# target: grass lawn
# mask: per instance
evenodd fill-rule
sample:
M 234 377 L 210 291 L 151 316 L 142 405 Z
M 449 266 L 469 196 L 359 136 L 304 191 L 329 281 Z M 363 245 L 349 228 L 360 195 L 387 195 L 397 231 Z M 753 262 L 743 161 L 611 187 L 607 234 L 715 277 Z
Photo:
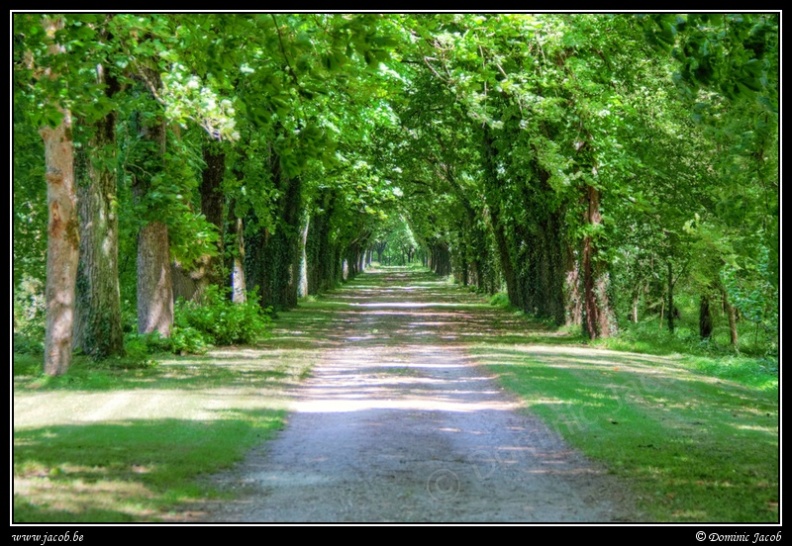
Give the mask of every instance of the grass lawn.
M 494 372 L 505 387 L 519 394 L 529 410 L 537 414 L 569 442 L 625 480 L 636 492 L 648 522 L 778 522 L 779 482 L 778 388 L 777 375 L 764 370 L 755 359 L 647 355 L 570 345 L 531 345 L 493 341 L 477 345 L 473 353 Z
M 67 376 L 49 378 L 41 375 L 41 356 L 14 355 L 14 522 L 101 522 L 168 521 L 201 501 L 221 494 L 201 478 L 239 461 L 248 449 L 270 437 L 284 425 L 289 389 L 308 374 L 319 353 L 306 337 L 277 334 L 259 347 L 236 347 L 216 349 L 204 356 L 157 355 L 157 366 L 139 369 L 116 369 L 76 358 Z M 298 312 L 284 314 L 281 325 L 289 331 L 305 321 Z M 320 304 L 313 304 L 315 317 L 322 317 Z
M 300 308 L 280 315 L 274 337 L 258 347 L 216 349 L 201 357 L 160 356 L 155 367 L 126 370 L 99 366 L 77 359 L 66 377 L 43 378 L 40 357 L 14 355 L 14 522 L 107 522 L 176 520 L 184 510 L 220 493 L 199 478 L 239 461 L 250 447 L 273 435 L 283 425 L 289 392 L 321 358 L 323 348 L 342 343 L 356 317 L 348 314 L 358 291 L 381 291 L 377 275 L 364 275 L 338 294 L 303 302 Z M 577 448 L 604 465 L 634 490 L 646 522 L 779 522 L 779 401 L 778 370 L 761 358 L 675 353 L 666 348 L 614 340 L 608 349 L 580 344 L 580 339 L 483 301 L 480 297 L 419 271 L 413 279 L 435 301 L 468 301 L 463 312 L 453 313 L 443 306 L 445 328 L 508 389 L 522 397 L 526 407 Z

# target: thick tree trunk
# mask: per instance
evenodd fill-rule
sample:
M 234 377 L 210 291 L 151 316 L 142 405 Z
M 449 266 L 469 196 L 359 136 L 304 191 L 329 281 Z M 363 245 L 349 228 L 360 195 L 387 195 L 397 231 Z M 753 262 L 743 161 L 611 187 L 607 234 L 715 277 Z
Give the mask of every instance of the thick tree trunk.
M 587 234 L 583 239 L 582 262 L 581 267 L 583 274 L 583 319 L 584 333 L 591 339 L 610 337 L 615 329 L 615 322 L 609 296 L 609 278 L 606 268 L 597 259 L 598 248 L 592 234 Z M 585 219 L 588 224 L 595 228 L 601 224 L 600 199 L 599 191 L 593 186 L 587 186 L 586 191 L 586 199 L 587 207 Z
M 173 302 L 174 302 L 168 228 L 166 224 L 158 220 L 153 220 L 143 225 L 138 234 L 137 265 L 137 307 L 138 329 L 140 333 L 149 333 L 156 332 L 165 337 L 170 336 L 173 320 Z M 147 178 L 136 177 L 133 189 L 137 199 L 144 199 L 146 194 L 150 189 L 151 182 L 148 177 L 164 168 L 163 158 L 165 153 L 166 139 L 166 128 L 163 120 L 158 118 L 140 128 L 141 132 L 143 155 L 140 162 L 148 168 Z
M 203 172 L 200 186 L 201 204 L 201 210 L 208 222 L 215 226 L 219 235 L 216 256 L 208 256 L 205 261 L 205 273 L 200 279 L 200 290 L 211 284 L 221 286 L 223 282 L 223 269 L 222 265 L 224 225 L 223 218 L 224 200 L 221 188 L 225 173 L 225 153 L 219 148 L 219 144 L 206 140 L 203 146 L 203 156 L 206 166 Z
M 40 132 L 44 142 L 47 186 L 47 197 L 49 213 L 46 270 L 46 324 L 44 370 L 47 375 L 61 375 L 67 371 L 71 360 L 76 278 L 78 260 L 79 238 L 74 181 L 74 162 L 70 112 L 63 110 L 63 119 L 56 128 L 44 127 Z
M 40 132 L 44 145 L 47 189 L 48 221 L 45 298 L 46 302 L 46 331 L 45 335 L 44 372 L 50 376 L 63 374 L 68 370 L 71 360 L 75 294 L 79 244 L 79 238 L 74 177 L 74 160 L 71 112 L 61 109 L 63 116 L 57 127 L 43 127 Z M 63 19 L 46 17 L 41 21 L 46 34 L 52 42 L 48 49 L 52 55 L 62 52 L 62 48 L 53 41 L 57 31 L 63 27 Z M 54 80 L 57 76 L 47 68 L 45 75 Z
M 261 289 L 260 302 L 263 308 L 270 306 L 277 310 L 286 310 L 297 306 L 298 282 L 300 259 L 299 249 L 300 229 L 300 220 L 302 208 L 301 178 L 288 178 L 282 171 L 279 157 L 273 151 L 269 159 L 273 180 L 281 193 L 276 206 L 278 221 L 276 229 L 265 238 L 260 248 L 255 250 L 258 257 L 256 261 L 259 265 Z
M 78 201 L 80 216 L 80 255 L 78 268 L 76 317 L 74 333 L 75 346 L 96 359 L 124 353 L 118 270 L 118 220 L 114 203 L 117 193 L 117 186 L 113 160 L 116 152 L 115 133 L 115 114 L 110 113 L 95 125 L 95 134 L 89 146 L 95 156 L 86 159 L 86 176 L 78 187 Z M 117 88 L 116 80 L 108 78 L 108 96 L 112 96 Z
M 161 222 L 150 222 L 139 231 L 137 267 L 138 273 L 137 289 L 138 329 L 140 333 L 148 333 L 157 332 L 164 337 L 170 336 L 173 319 L 173 295 L 168 230 L 167 226 Z

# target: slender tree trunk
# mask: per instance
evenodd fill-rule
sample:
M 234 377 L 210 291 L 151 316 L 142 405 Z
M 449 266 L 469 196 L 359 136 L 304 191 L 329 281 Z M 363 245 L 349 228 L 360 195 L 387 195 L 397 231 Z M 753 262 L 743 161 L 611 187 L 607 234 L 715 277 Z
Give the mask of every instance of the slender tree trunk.
M 44 372 L 51 376 L 64 374 L 68 370 L 71 359 L 75 296 L 79 243 L 79 238 L 74 179 L 74 160 L 71 112 L 61 109 L 63 116 L 57 127 L 42 127 L 40 132 L 44 145 L 47 188 L 48 220 L 45 297 L 46 301 L 46 332 L 45 337 Z M 54 40 L 55 33 L 64 26 L 61 18 L 45 18 L 42 22 L 45 31 L 50 40 Z M 53 43 L 50 47 L 50 53 L 55 54 L 62 52 L 61 47 Z M 57 77 L 47 69 L 47 76 L 53 79 Z
M 310 213 L 308 207 L 305 207 L 301 220 L 301 228 L 299 242 L 299 254 L 300 258 L 299 269 L 299 278 L 297 294 L 299 298 L 305 298 L 308 294 L 308 269 L 307 246 L 307 240 L 310 223 Z
M 96 123 L 95 134 L 88 147 L 92 152 L 92 157 L 86 158 L 87 176 L 78 187 L 78 201 L 80 216 L 80 254 L 78 270 L 76 318 L 74 333 L 75 346 L 96 359 L 124 353 L 118 270 L 118 220 L 114 202 L 118 193 L 114 167 L 116 150 L 115 133 L 115 114 L 111 113 Z M 111 97 L 119 87 L 114 78 L 107 78 L 107 96 Z M 101 67 L 97 71 L 101 78 L 102 72 Z
M 244 245 L 244 228 L 242 218 L 237 218 L 235 226 L 236 242 L 236 251 L 233 258 L 232 281 L 232 301 L 235 303 L 244 303 L 246 300 L 246 283 L 244 269 L 245 246 Z
M 711 338 L 713 326 L 712 325 L 712 317 L 710 309 L 709 295 L 702 295 L 700 299 L 699 320 L 699 330 L 701 339 L 706 340 Z
M 582 301 L 579 288 L 579 267 L 572 248 L 568 247 L 566 253 L 566 260 L 565 267 L 566 271 L 565 282 L 565 317 L 567 326 L 581 327 L 582 323 Z
M 673 291 L 672 264 L 669 258 L 667 262 L 667 294 L 668 302 L 667 307 L 668 311 L 667 316 L 667 322 L 669 331 L 673 334 L 675 325 L 674 322 L 674 306 Z
M 730 336 L 730 341 L 732 346 L 737 350 L 739 341 L 738 337 L 737 322 L 736 310 L 730 303 L 726 291 L 722 290 L 723 305 L 728 317 Z

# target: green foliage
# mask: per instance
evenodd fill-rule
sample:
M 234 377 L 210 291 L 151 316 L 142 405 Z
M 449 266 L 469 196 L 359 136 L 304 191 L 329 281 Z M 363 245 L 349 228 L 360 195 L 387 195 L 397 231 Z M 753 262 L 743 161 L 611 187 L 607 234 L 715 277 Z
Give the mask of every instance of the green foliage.
M 14 287 L 13 318 L 13 349 L 15 353 L 37 355 L 42 354 L 45 329 L 45 306 L 43 294 L 43 287 L 42 282 L 34 278 L 27 277 Z
M 779 276 L 779 15 L 774 13 L 724 14 L 324 14 L 69 14 L 60 16 L 64 27 L 48 37 L 41 14 L 13 14 L 14 286 L 26 278 L 43 281 L 47 208 L 39 126 L 58 122 L 61 107 L 72 108 L 78 141 L 84 141 L 94 122 L 113 110 L 117 113 L 119 191 L 114 201 L 120 224 L 120 271 L 122 300 L 134 301 L 136 236 L 141 222 L 161 220 L 168 224 L 172 258 L 187 268 L 201 257 L 217 256 L 219 237 L 225 236 L 227 253 L 234 239 L 207 221 L 200 209 L 204 135 L 217 140 L 226 162 L 221 199 L 229 219 L 244 218 L 247 237 L 264 240 L 276 234 L 295 241 L 298 214 L 285 214 L 286 180 L 299 180 L 299 195 L 289 202 L 306 209 L 322 227 L 322 288 L 333 285 L 338 262 L 386 240 L 386 258 L 450 256 L 456 278 L 492 295 L 507 286 L 510 298 L 526 312 L 560 319 L 564 268 L 579 262 L 582 239 L 591 238 L 596 246 L 595 266 L 610 274 L 616 294 L 641 294 L 641 316 L 664 298 L 665 265 L 671 263 L 674 296 L 693 298 L 725 289 L 743 319 L 739 328 L 757 327 L 752 340 L 777 352 Z M 250 337 L 232 320 L 217 334 L 195 310 L 197 325 L 182 323 L 174 327 L 174 351 L 202 351 L 211 344 Z M 164 151 L 145 138 L 146 127 L 162 120 L 170 126 Z M 602 222 L 586 222 L 585 188 L 597 188 Z M 15 346 L 34 351 L 36 332 L 21 338 L 15 303 Z M 98 65 L 121 86 L 112 97 L 95 77 Z M 693 323 L 683 325 L 675 340 L 689 332 L 690 344 L 697 342 Z M 125 331 L 134 331 L 134 319 L 126 307 Z M 101 152 L 88 149 L 91 162 L 101 162 Z
M 506 308 L 510 308 L 511 304 L 508 297 L 508 294 L 501 292 L 492 296 L 489 301 L 490 305 L 497 307 Z
M 171 340 L 173 352 L 205 352 L 207 345 L 218 345 L 249 344 L 266 337 L 272 320 L 260 307 L 255 292 L 250 295 L 245 303 L 233 303 L 215 286 L 209 286 L 201 296 L 200 302 L 189 302 L 181 301 L 176 305 L 175 316 L 175 328 Z
M 124 335 L 124 346 L 127 357 L 133 361 L 145 362 L 149 359 L 151 355 L 164 352 L 170 350 L 171 345 L 169 340 L 161 336 L 156 332 L 148 334 L 140 334 L 136 332 L 131 332 Z

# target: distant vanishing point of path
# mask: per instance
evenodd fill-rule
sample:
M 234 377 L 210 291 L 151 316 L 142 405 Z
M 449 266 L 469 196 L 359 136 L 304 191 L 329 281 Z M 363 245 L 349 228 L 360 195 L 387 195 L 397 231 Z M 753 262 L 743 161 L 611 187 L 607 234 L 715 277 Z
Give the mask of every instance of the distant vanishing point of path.
M 276 439 L 253 450 L 242 464 L 212 479 L 237 493 L 236 498 L 208 505 L 199 517 L 204 522 L 598 522 L 629 521 L 636 518 L 625 486 L 573 450 L 536 418 L 521 411 L 518 400 L 502 390 L 466 349 L 485 338 L 504 314 L 463 289 L 449 285 L 429 274 L 396 269 L 363 274 L 353 283 L 327 297 L 332 309 L 328 320 L 310 321 L 306 312 L 305 331 L 293 332 L 293 336 L 309 336 L 324 347 L 321 361 L 296 394 L 288 424 Z

